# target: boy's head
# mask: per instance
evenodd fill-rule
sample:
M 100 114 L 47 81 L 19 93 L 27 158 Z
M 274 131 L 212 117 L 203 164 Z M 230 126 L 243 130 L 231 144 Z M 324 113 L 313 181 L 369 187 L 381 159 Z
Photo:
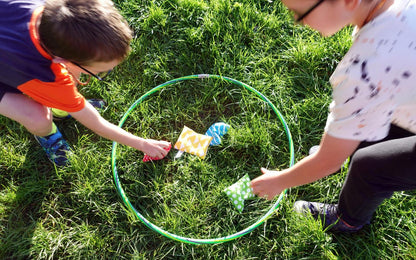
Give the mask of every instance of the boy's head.
M 282 3 L 290 9 L 294 14 L 295 20 L 309 26 L 314 29 L 320 32 L 322 35 L 327 36 L 331 35 L 348 25 L 352 24 L 360 26 L 370 12 L 380 0 L 282 0 Z
M 84 65 L 88 65 L 92 62 L 106 62 L 116 60 L 122 61 L 127 55 L 130 49 L 130 42 L 132 38 L 132 33 L 127 23 L 114 6 L 112 0 L 46 0 L 45 7 L 39 25 L 39 33 L 42 44 L 55 56 Z

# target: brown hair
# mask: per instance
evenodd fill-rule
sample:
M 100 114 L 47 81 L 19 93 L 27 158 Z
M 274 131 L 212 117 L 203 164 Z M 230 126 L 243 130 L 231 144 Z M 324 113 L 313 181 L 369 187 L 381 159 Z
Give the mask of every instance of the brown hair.
M 39 33 L 41 42 L 51 54 L 83 65 L 87 65 L 91 62 L 105 62 L 115 60 L 121 60 L 126 57 L 130 49 L 129 45 L 132 38 L 132 33 L 126 21 L 117 10 L 114 6 L 112 0 L 47 0 L 44 9 L 39 26 Z

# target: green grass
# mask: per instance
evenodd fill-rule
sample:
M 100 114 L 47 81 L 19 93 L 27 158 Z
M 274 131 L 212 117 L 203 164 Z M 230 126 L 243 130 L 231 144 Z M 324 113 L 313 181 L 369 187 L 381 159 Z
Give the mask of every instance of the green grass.
M 294 214 L 290 208 L 296 199 L 336 202 L 346 170 L 312 184 L 290 190 L 276 214 L 248 235 L 223 244 L 197 246 L 173 241 L 149 229 L 130 212 L 126 211 L 114 186 L 110 162 L 112 143 L 95 135 L 73 120 L 56 123 L 75 151 L 71 167 L 55 170 L 31 135 L 16 123 L 0 117 L 0 258 L 28 259 L 311 259 L 414 259 L 416 255 L 415 199 L 413 191 L 396 194 L 378 209 L 371 225 L 355 235 L 334 235 L 323 232 L 316 221 Z M 265 94 L 284 116 L 292 133 L 296 160 L 303 158 L 311 146 L 320 141 L 332 93 L 327 79 L 350 45 L 351 27 L 330 38 L 322 38 L 314 31 L 293 25 L 289 15 L 279 1 L 216 1 L 179 0 L 161 1 L 120 0 L 115 2 L 129 22 L 135 33 L 131 55 L 112 74 L 107 84 L 96 82 L 80 89 L 87 98 L 103 98 L 110 104 L 101 114 L 116 125 L 129 106 L 150 89 L 173 78 L 200 73 L 224 75 L 244 82 Z M 174 150 L 164 160 L 146 164 L 141 162 L 143 154 L 125 146 L 119 146 L 117 164 L 122 185 L 133 204 L 147 219 L 173 233 L 189 237 L 210 238 L 227 235 L 247 227 L 267 210 L 271 203 L 261 199 L 248 202 L 243 214 L 238 214 L 221 191 L 246 173 L 252 178 L 260 174 L 259 167 L 282 168 L 289 166 L 288 144 L 282 125 L 267 105 L 252 93 L 226 82 L 205 79 L 188 81 L 167 87 L 144 101 L 131 113 L 124 126 L 127 130 L 144 137 L 169 140 L 174 143 L 185 125 L 202 134 L 213 123 L 221 120 L 233 126 L 220 147 L 210 147 L 206 160 L 202 160 L 191 155 L 185 155 L 179 160 L 173 160 Z

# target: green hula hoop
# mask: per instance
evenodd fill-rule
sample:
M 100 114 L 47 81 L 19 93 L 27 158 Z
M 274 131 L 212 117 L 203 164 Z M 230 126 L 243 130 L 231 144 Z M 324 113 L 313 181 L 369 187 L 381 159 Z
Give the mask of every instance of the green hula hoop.
M 113 142 L 111 160 L 114 180 L 117 191 L 121 197 L 125 206 L 144 224 L 151 229 L 168 238 L 185 243 L 192 244 L 214 244 L 221 243 L 233 240 L 249 233 L 259 226 L 275 212 L 279 206 L 287 190 L 282 191 L 275 203 L 271 206 L 269 210 L 253 224 L 246 228 L 236 233 L 226 236 L 217 238 L 203 239 L 184 237 L 166 231 L 147 220 L 143 215 L 139 213 L 131 203 L 125 193 L 120 183 L 116 163 L 117 142 Z M 178 78 L 168 81 L 155 87 L 147 92 L 134 102 L 123 116 L 119 123 L 119 127 L 121 128 L 133 109 L 134 110 L 138 104 L 154 93 L 167 86 L 183 81 L 194 79 L 212 78 L 224 80 L 246 89 L 255 94 L 268 104 L 273 110 L 283 125 L 287 137 L 289 142 L 290 154 L 290 166 L 293 166 L 294 162 L 294 150 L 293 143 L 290 131 L 283 117 L 276 107 L 270 102 L 270 100 L 257 90 L 250 86 L 234 79 L 223 76 L 207 74 L 199 74 L 197 75 L 191 75 Z

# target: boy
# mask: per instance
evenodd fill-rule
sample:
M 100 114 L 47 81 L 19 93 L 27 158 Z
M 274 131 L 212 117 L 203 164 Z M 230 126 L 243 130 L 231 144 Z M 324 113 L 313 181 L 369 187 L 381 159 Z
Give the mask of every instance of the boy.
M 285 189 L 313 182 L 337 171 L 346 159 L 351 156 L 348 175 L 341 192 L 338 204 L 326 204 L 313 202 L 297 201 L 294 206 L 296 212 L 310 212 L 316 219 L 321 219 L 324 227 L 332 231 L 354 232 L 359 230 L 368 223 L 378 206 L 395 191 L 416 189 L 416 51 L 416 0 L 283 0 L 282 2 L 293 12 L 297 21 L 309 26 L 325 36 L 331 35 L 347 25 L 355 25 L 354 41 L 349 51 L 340 63 L 330 79 L 333 89 L 333 98 L 323 137 L 318 151 L 300 161 L 291 168 L 280 171 L 270 171 L 262 168 L 263 175 L 255 179 L 251 182 L 254 193 L 271 199 Z
M 101 117 L 95 109 L 77 90 L 77 84 L 83 84 L 79 79 L 81 73 L 103 80 L 99 73 L 110 71 L 128 55 L 131 32 L 126 22 L 118 12 L 110 0 L 0 0 L 0 114 L 18 122 L 34 135 L 47 153 L 48 158 L 58 166 L 68 165 L 69 147 L 52 120 L 53 116 L 50 108 L 66 111 L 83 125 L 103 137 L 140 150 L 152 157 L 162 158 L 168 153 L 164 148 L 169 146 L 169 142 L 139 138 L 110 123 Z

